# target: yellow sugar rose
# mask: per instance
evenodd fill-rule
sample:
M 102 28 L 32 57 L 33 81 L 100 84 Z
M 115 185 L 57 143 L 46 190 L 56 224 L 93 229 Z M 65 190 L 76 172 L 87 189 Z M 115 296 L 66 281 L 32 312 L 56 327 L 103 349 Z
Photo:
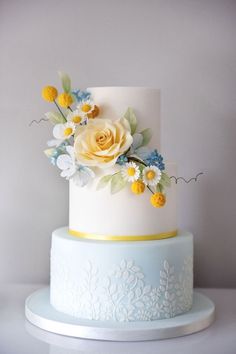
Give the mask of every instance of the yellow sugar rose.
M 75 155 L 78 162 L 84 165 L 105 168 L 113 166 L 115 164 L 118 157 L 129 149 L 133 141 L 131 134 L 129 122 L 124 118 L 114 121 L 106 119 L 95 118 L 88 121 L 87 125 L 81 126 L 78 127 L 75 134 Z

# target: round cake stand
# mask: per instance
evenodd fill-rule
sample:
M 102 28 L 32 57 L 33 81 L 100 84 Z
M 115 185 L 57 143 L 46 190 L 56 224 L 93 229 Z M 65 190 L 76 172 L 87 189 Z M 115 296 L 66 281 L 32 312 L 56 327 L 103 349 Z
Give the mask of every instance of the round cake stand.
M 173 318 L 154 321 L 132 322 L 107 322 L 81 319 L 77 319 L 71 316 L 59 312 L 52 307 L 50 303 L 50 290 L 48 286 L 35 292 L 26 299 L 25 310 L 26 318 L 33 324 L 47 331 L 63 335 L 80 338 L 113 341 L 134 341 L 157 340 L 182 336 L 194 333 L 203 330 L 213 322 L 214 318 L 215 307 L 212 301 L 204 295 L 194 291 L 193 298 L 193 305 L 190 311 L 182 315 L 177 316 Z

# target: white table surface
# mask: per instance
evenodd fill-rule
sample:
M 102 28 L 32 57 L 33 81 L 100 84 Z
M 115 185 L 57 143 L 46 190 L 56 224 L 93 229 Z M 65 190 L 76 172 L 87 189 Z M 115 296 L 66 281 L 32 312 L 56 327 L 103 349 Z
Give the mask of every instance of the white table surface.
M 41 287 L 40 285 L 7 285 L 2 284 L 0 294 L 0 354 L 71 354 L 75 353 L 98 354 L 183 354 L 236 354 L 236 289 L 197 289 L 211 298 L 214 302 L 216 306 L 216 319 L 212 326 L 201 332 L 191 335 L 174 339 L 158 341 L 125 343 L 126 342 L 108 342 L 83 340 L 61 336 L 44 331 L 30 324 L 24 317 L 24 300 L 33 291 Z

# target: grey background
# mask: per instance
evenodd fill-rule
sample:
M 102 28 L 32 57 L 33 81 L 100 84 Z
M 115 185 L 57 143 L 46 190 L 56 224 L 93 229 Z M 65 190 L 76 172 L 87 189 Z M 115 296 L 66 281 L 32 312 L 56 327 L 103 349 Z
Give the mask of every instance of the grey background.
M 198 183 L 184 184 L 179 182 L 179 226 L 193 232 L 195 237 L 195 282 L 198 286 L 221 287 L 236 287 L 236 207 L 236 190 L 235 186 L 236 166 L 236 14 L 236 1 L 148 0 L 102 0 L 38 1 L 16 0 L 0 0 L 0 155 L 1 168 L 0 179 L 0 231 L 0 281 L 5 282 L 43 282 L 49 279 L 49 257 L 51 230 L 66 224 L 68 219 L 68 185 L 48 162 L 42 151 L 51 135 L 51 126 L 46 123 L 27 127 L 31 119 L 40 119 L 51 107 L 39 97 L 41 89 L 45 84 L 59 85 L 56 70 L 60 69 L 69 73 L 78 87 L 117 85 L 159 87 L 162 91 L 162 151 L 168 159 L 177 162 L 180 175 L 190 178 L 200 171 L 204 172 Z

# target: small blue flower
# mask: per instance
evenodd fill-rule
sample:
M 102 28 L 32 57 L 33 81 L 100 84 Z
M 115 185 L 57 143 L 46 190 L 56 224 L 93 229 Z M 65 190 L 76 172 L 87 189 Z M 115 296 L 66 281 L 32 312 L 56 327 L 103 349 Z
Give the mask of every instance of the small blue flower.
M 128 162 L 128 160 L 127 156 L 123 155 L 120 155 L 117 160 L 116 163 L 122 166 L 123 165 Z
M 157 166 L 162 172 L 165 168 L 165 165 L 163 161 L 163 156 L 162 158 L 161 153 L 160 155 L 156 149 L 153 151 L 146 157 L 145 162 L 148 166 L 155 165 L 153 166 Z
M 78 103 L 80 103 L 89 99 L 91 95 L 92 94 L 87 91 L 83 91 L 79 89 L 77 90 L 72 91 L 72 93 L 76 99 Z

